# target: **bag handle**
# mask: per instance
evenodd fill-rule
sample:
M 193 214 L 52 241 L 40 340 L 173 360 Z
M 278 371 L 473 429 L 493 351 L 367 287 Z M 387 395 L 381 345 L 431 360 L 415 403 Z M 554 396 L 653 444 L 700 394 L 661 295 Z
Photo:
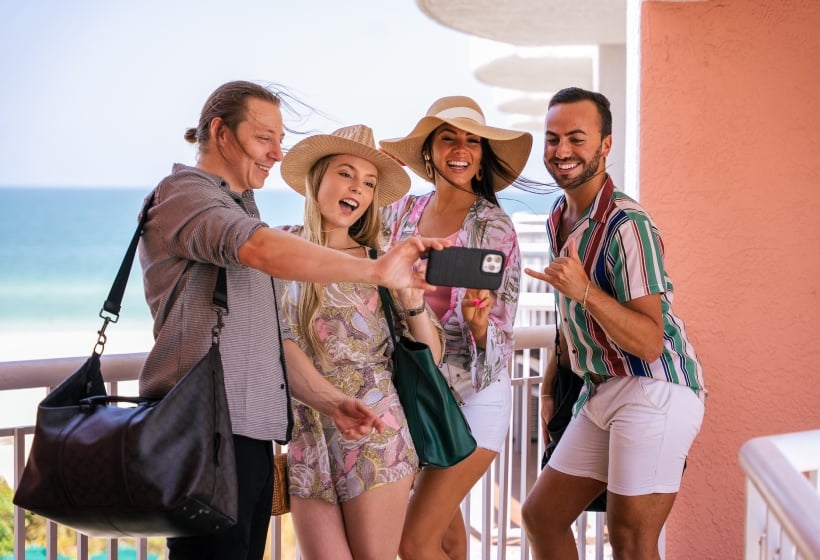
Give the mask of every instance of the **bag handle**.
M 109 323 L 114 323 L 118 322 L 121 304 L 133 264 L 139 241 L 148 218 L 148 211 L 154 203 L 156 191 L 152 191 L 145 203 L 142 210 L 139 222 L 130 242 L 109 293 L 98 315 L 105 321 L 98 332 L 98 339 L 93 350 L 93 354 L 102 355 L 107 338 L 105 331 Z M 226 272 L 224 267 L 220 267 L 218 274 L 213 296 L 213 303 L 214 309 L 217 314 L 217 322 L 212 331 L 214 342 L 218 343 L 219 334 L 224 324 L 221 316 L 228 313 Z
M 151 405 L 159 403 L 162 399 L 158 399 L 143 397 L 133 397 L 113 395 L 100 395 L 80 399 L 78 404 L 89 406 L 106 405 L 110 403 L 126 402 L 138 405 Z

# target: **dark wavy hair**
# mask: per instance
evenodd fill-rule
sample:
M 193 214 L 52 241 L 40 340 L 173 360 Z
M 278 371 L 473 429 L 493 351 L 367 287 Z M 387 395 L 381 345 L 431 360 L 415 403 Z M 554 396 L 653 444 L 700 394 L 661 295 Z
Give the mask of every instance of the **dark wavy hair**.
M 577 87 L 568 87 L 558 91 L 553 95 L 548 104 L 548 109 L 557 104 L 561 104 L 572 103 L 586 100 L 591 101 L 596 105 L 601 121 L 601 130 L 602 138 L 612 134 L 612 117 L 609 100 L 603 94 L 587 90 Z

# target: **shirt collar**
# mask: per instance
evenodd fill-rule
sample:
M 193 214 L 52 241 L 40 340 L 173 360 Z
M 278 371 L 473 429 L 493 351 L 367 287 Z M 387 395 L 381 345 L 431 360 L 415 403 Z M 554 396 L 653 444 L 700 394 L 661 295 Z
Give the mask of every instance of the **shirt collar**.
M 602 187 L 598 192 L 589 210 L 585 215 L 589 219 L 598 222 L 604 222 L 608 214 L 609 208 L 612 203 L 612 195 L 615 189 L 611 176 L 607 174 L 606 179 Z M 557 246 L 557 230 L 560 223 L 560 218 L 566 206 L 566 195 L 564 194 L 558 198 L 555 204 L 547 222 L 547 231 L 553 254 Z
M 612 202 L 612 195 L 615 189 L 611 176 L 607 174 L 605 182 L 603 186 L 598 192 L 588 215 L 589 219 L 599 222 L 605 222 Z

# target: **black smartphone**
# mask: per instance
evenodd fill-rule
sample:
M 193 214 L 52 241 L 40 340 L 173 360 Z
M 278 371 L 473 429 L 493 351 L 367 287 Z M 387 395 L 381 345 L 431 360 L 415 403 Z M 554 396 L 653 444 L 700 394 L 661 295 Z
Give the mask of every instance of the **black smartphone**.
M 445 286 L 497 290 L 501 284 L 504 267 L 504 254 L 500 251 L 489 249 L 458 247 L 447 247 L 442 250 L 430 250 L 428 254 L 426 273 L 426 281 L 431 284 Z

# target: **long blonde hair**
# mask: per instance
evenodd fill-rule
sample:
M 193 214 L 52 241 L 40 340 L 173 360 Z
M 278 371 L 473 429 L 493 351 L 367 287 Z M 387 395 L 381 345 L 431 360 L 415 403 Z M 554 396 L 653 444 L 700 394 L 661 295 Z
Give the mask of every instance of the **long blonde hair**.
M 322 226 L 322 218 L 318 202 L 318 193 L 323 178 L 333 158 L 342 154 L 333 154 L 321 158 L 313 164 L 305 179 L 306 186 L 303 237 L 313 243 L 327 247 L 327 238 Z M 323 301 L 324 284 L 304 282 L 300 294 L 298 304 L 298 321 L 304 338 L 309 346 L 324 364 L 329 358 L 323 344 L 319 338 L 315 328 L 316 317 Z M 349 229 L 349 234 L 359 244 L 369 248 L 381 249 L 382 245 L 380 212 L 377 206 L 379 184 L 377 180 L 373 201 L 362 216 Z

